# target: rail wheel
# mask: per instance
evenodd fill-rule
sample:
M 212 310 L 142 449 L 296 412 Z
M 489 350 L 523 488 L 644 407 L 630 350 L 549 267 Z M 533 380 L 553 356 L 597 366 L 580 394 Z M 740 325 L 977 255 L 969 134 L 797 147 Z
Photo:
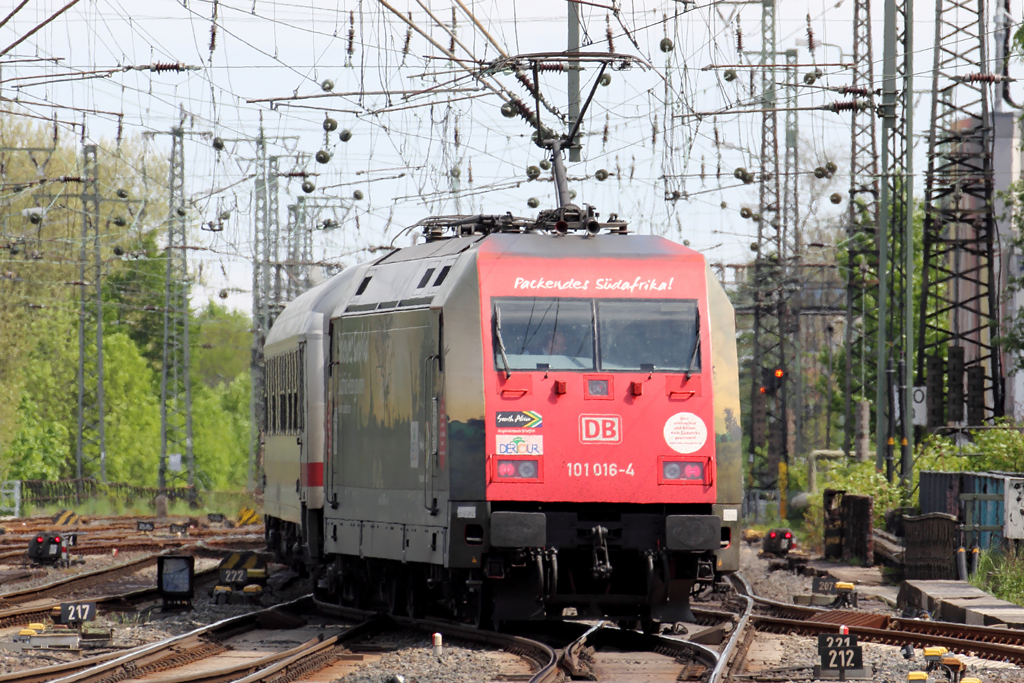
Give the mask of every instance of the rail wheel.
M 420 619 L 424 617 L 426 612 L 425 607 L 426 600 L 425 589 L 419 581 L 414 577 L 410 576 L 406 582 L 405 589 L 405 611 L 406 615 L 412 618 Z
M 398 577 L 393 577 L 388 581 L 387 602 L 388 613 L 393 616 L 404 616 L 408 614 L 412 617 L 412 613 L 408 611 L 410 607 L 407 593 L 410 592 L 407 582 Z

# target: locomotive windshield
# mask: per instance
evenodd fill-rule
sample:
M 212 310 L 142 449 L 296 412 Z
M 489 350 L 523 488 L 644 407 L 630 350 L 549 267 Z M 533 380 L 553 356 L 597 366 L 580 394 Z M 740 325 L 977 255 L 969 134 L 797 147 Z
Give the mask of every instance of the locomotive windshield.
M 496 369 L 513 371 L 542 370 L 588 370 L 646 372 L 700 372 L 698 307 L 695 300 L 524 298 L 494 299 L 494 361 Z
M 540 369 L 571 370 L 594 369 L 593 316 L 592 301 L 582 299 L 533 298 L 500 299 L 496 304 L 495 319 L 500 325 L 500 339 L 504 344 L 509 370 L 535 370 Z M 503 367 L 498 340 L 499 335 L 495 335 L 496 366 Z

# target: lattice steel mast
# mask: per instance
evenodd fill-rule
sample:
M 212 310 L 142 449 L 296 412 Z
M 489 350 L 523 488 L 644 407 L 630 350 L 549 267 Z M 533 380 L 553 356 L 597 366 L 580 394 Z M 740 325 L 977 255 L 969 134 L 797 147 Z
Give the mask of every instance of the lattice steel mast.
M 993 179 L 993 117 L 990 109 L 992 84 L 1004 81 L 1003 75 L 991 73 L 987 54 L 988 20 L 985 0 L 938 0 L 936 14 L 936 36 L 932 90 L 932 127 L 929 137 L 929 164 L 926 178 L 924 234 L 924 268 L 920 308 L 917 370 L 920 379 L 926 379 L 929 393 L 928 427 L 934 428 L 950 423 L 978 425 L 1004 414 L 1002 367 L 995 339 L 999 323 L 994 241 L 996 232 Z M 965 373 L 967 381 L 966 402 L 963 383 Z M 940 375 L 945 374 L 947 380 L 945 388 Z
M 89 462 L 98 462 L 101 481 L 106 482 L 106 459 L 103 348 L 102 291 L 102 261 L 100 251 L 100 218 L 99 169 L 96 145 L 84 145 L 82 152 L 82 189 L 80 197 L 82 211 L 80 264 L 80 293 L 77 383 L 78 387 L 76 453 L 76 479 L 86 477 Z M 88 322 L 94 318 L 95 340 L 92 346 L 87 343 Z
M 287 248 L 287 260 L 284 265 L 286 277 L 284 303 L 290 302 L 309 288 L 309 264 L 312 254 L 312 233 L 307 221 L 306 198 L 300 195 L 294 204 L 288 205 L 288 218 L 286 230 Z
M 782 227 L 784 231 L 780 241 L 785 245 L 792 245 L 792 251 L 787 260 L 786 298 L 792 302 L 786 317 L 779 319 L 786 322 L 788 338 L 793 341 L 791 386 L 792 390 L 792 411 L 794 452 L 803 453 L 803 411 L 804 391 L 802 360 L 803 349 L 801 308 L 799 292 L 792 285 L 792 276 L 797 275 L 804 282 L 806 271 L 802 261 L 803 253 L 799 209 L 799 163 L 798 144 L 799 140 L 798 109 L 799 92 L 797 67 L 798 53 L 796 49 L 787 49 L 785 53 L 786 64 L 785 81 L 786 100 Z M 787 453 L 791 450 L 787 444 Z
M 187 212 L 184 193 L 185 160 L 183 119 L 181 124 L 171 131 L 172 143 L 169 174 L 169 213 L 167 223 L 167 264 L 165 284 L 163 355 L 161 378 L 161 451 L 159 469 L 159 487 L 166 488 L 172 459 L 180 461 L 180 465 L 187 469 L 187 484 L 194 492 L 195 468 L 193 448 L 189 329 L 189 300 L 190 286 L 187 265 Z
M 754 265 L 754 308 L 752 386 L 752 403 L 755 415 L 762 414 L 757 405 L 766 402 L 766 424 L 760 425 L 752 419 L 751 462 L 754 457 L 754 450 L 768 446 L 768 471 L 761 473 L 763 486 L 771 486 L 776 480 L 779 461 L 787 459 L 787 414 L 785 381 L 770 395 L 761 391 L 766 385 L 763 374 L 786 368 L 784 349 L 786 305 L 780 288 L 786 275 L 786 252 L 780 207 L 782 196 L 780 184 L 775 60 L 776 56 L 776 13 L 775 0 L 762 0 L 761 47 L 760 55 L 762 104 L 761 167 L 757 245 L 758 249 Z
M 869 431 L 870 425 L 862 418 L 868 402 L 874 395 L 876 355 L 874 345 L 878 322 L 875 304 L 870 295 L 877 294 L 877 285 L 871 284 L 877 277 L 877 227 L 879 216 L 878 154 L 874 113 L 873 57 L 870 16 L 870 0 L 854 0 L 853 59 L 850 93 L 873 104 L 867 111 L 855 106 L 851 111 L 851 152 L 850 185 L 846 232 L 847 248 L 845 343 L 844 451 L 850 455 L 859 428 Z M 858 446 L 857 456 L 867 459 L 868 450 Z
M 901 444 L 901 476 L 908 482 L 912 467 L 913 431 L 909 412 L 912 404 L 912 382 L 907 381 L 907 374 L 913 369 L 913 286 L 913 222 L 912 116 L 913 112 L 913 0 L 885 0 L 885 17 L 881 108 L 883 145 L 881 152 L 882 178 L 878 228 L 878 312 L 879 316 L 876 379 L 876 468 L 885 467 L 890 482 L 895 474 L 894 456 L 896 444 Z
M 262 438 L 266 423 L 264 344 L 270 328 L 280 309 L 280 281 L 275 282 L 274 274 L 275 264 L 279 264 L 278 159 L 267 155 L 267 139 L 261 126 L 256 143 L 256 175 L 254 187 L 254 231 L 252 300 L 253 332 L 250 367 L 252 386 L 250 406 L 251 429 L 249 473 L 250 489 L 261 486 L 262 452 Z

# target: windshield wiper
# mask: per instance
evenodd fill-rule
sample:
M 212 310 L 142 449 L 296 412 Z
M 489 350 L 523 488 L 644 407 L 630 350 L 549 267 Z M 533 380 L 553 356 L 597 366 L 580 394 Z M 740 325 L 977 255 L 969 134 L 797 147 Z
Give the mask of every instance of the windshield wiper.
M 506 353 L 506 350 L 501 333 L 500 308 L 495 308 L 495 334 L 504 367 L 505 375 L 508 380 L 511 376 L 510 368 Z
M 684 371 L 687 382 L 691 376 L 691 369 L 695 360 L 696 360 L 699 352 L 700 346 L 700 339 L 698 333 L 698 339 L 697 339 L 690 359 Z

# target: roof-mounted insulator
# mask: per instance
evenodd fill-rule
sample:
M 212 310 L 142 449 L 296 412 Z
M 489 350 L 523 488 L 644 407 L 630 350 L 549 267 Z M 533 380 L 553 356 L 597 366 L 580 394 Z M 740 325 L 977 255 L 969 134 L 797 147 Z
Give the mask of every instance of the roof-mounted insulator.
M 852 100 L 850 101 L 843 101 L 833 102 L 822 106 L 820 109 L 838 113 L 846 111 L 864 111 L 870 108 L 870 102 L 866 100 Z
M 195 71 L 201 70 L 201 66 L 187 65 L 181 62 L 173 63 L 155 63 L 148 65 L 129 67 L 125 70 L 130 69 L 160 73 L 172 71 L 174 72 Z
M 1000 74 L 975 73 L 959 76 L 954 76 L 953 80 L 966 83 L 993 83 L 1014 82 L 1016 79 Z
M 843 86 L 834 90 L 843 95 L 850 95 L 866 97 L 871 96 L 871 92 L 868 88 L 862 87 Z

